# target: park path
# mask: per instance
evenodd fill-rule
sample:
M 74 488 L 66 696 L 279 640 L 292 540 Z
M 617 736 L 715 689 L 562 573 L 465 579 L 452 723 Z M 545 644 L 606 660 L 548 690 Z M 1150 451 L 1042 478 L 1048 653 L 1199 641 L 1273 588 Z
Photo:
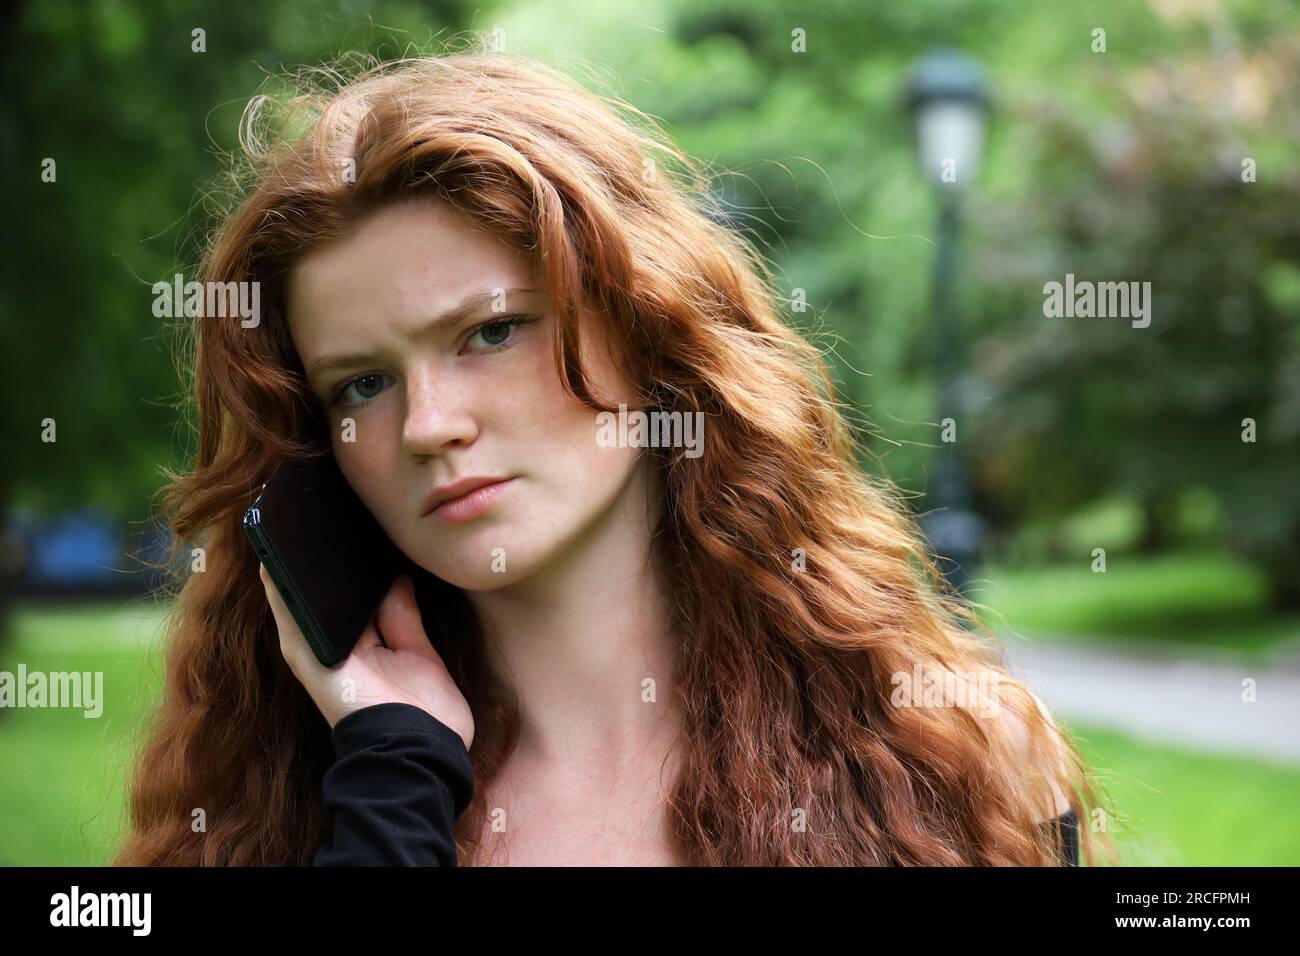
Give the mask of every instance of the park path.
M 1011 672 L 1022 679 L 1065 721 L 1075 720 L 1121 732 L 1142 740 L 1234 756 L 1250 757 L 1284 765 L 1300 765 L 1300 660 L 1291 655 L 1268 665 L 1238 659 L 1229 654 L 1162 646 L 1120 647 L 1083 638 L 1034 640 L 1002 633 Z M 1255 681 L 1255 702 L 1242 702 L 1243 679 Z

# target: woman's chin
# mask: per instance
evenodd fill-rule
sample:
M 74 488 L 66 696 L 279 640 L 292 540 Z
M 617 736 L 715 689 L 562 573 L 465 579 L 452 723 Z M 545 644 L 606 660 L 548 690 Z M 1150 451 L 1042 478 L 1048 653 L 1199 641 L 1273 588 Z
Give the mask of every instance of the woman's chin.
M 480 540 L 457 542 L 456 546 L 443 549 L 423 560 L 417 562 L 431 574 L 463 590 L 472 591 L 491 591 L 516 582 L 527 576 L 535 564 L 529 557 L 501 543 L 507 537 L 497 534 L 485 533 Z

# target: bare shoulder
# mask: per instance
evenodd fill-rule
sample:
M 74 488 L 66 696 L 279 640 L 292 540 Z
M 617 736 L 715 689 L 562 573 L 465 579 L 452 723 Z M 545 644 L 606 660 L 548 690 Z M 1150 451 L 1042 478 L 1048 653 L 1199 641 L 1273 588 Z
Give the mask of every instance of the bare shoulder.
M 1048 738 L 1034 741 L 1028 721 L 1011 706 L 1001 706 L 998 710 L 998 717 L 1024 769 L 1022 782 L 1025 787 L 1040 788 L 1045 780 L 1051 780 L 1053 807 L 1050 813 L 1044 805 L 1044 820 L 1066 813 L 1071 809 L 1068 799 L 1056 777 L 1066 771 L 1065 745 L 1056 722 L 1045 704 L 1037 694 L 1026 689 L 1029 696 L 1043 718 Z

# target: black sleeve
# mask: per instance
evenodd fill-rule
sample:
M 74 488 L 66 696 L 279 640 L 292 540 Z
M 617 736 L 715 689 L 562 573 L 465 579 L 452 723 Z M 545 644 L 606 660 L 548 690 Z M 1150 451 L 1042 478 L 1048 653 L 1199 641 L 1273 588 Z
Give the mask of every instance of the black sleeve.
M 313 866 L 456 866 L 452 824 L 472 800 L 474 784 L 469 754 L 460 735 L 419 707 L 402 703 L 384 703 L 364 707 L 338 720 L 331 735 L 337 759 L 322 779 L 323 802 L 332 813 L 332 834 L 314 855 Z
M 1078 819 L 1073 809 L 1051 820 L 1039 824 L 1060 838 L 1060 854 L 1063 866 L 1079 866 L 1079 840 Z

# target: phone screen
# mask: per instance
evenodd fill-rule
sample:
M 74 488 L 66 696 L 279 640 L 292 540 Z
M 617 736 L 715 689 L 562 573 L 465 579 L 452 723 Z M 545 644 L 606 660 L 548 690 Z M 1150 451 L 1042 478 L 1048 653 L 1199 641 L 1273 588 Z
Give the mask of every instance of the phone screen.
M 346 481 L 331 452 L 315 458 L 286 460 L 244 515 L 244 530 L 321 664 L 332 666 L 347 658 L 406 561 Z

